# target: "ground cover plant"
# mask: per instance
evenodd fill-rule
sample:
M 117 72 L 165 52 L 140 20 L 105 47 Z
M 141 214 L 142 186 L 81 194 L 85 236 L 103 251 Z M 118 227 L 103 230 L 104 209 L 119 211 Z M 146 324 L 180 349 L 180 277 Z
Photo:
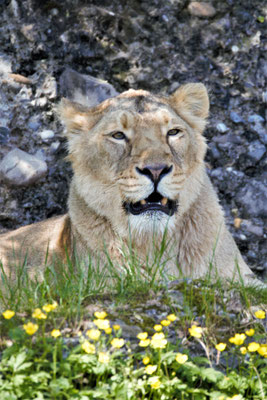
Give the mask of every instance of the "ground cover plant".
M 53 266 L 48 265 L 42 282 L 38 282 L 26 275 L 25 266 L 21 266 L 17 284 L 12 284 L 2 270 L 1 307 L 2 311 L 1 320 L 0 399 L 205 399 L 264 399 L 267 391 L 267 370 L 266 315 L 264 305 L 266 301 L 266 290 L 252 287 L 248 288 L 231 283 L 227 287 L 219 280 L 215 282 L 210 279 L 195 281 L 184 279 L 168 282 L 163 274 L 162 252 L 159 251 L 146 276 L 141 273 L 142 269 L 135 258 L 127 258 L 128 268 L 122 274 L 115 270 L 109 259 L 104 270 L 90 264 L 87 270 L 79 261 L 75 269 L 71 261 L 56 273 Z M 227 310 L 232 302 L 232 311 Z M 114 278 L 109 285 L 111 274 Z

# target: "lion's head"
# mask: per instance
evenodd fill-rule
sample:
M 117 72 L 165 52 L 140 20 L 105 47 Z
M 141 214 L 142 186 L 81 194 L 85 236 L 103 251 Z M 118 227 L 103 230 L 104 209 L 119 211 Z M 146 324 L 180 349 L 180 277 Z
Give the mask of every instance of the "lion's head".
M 124 236 L 131 229 L 132 234 L 145 235 L 154 228 L 158 231 L 163 231 L 167 225 L 172 230 L 180 217 L 188 210 L 201 189 L 206 148 L 205 140 L 202 135 L 209 108 L 208 94 L 204 85 L 199 83 L 182 85 L 169 97 L 158 96 L 142 90 L 130 90 L 110 99 L 106 100 L 96 107 L 88 108 L 64 99 L 61 108 L 61 114 L 67 128 L 68 148 L 74 172 L 73 184 L 77 192 L 84 200 L 90 209 L 109 220 L 114 230 Z

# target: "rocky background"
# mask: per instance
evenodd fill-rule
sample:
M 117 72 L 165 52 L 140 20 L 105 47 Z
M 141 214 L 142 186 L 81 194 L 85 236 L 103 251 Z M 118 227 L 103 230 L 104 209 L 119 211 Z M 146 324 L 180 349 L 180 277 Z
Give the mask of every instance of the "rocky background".
M 264 58 L 266 51 L 266 7 L 263 0 L 212 0 L 207 3 L 193 2 L 186 0 L 16 0 L 0 0 L 0 233 L 65 212 L 71 171 L 70 165 L 65 161 L 65 141 L 62 135 L 63 128 L 56 116 L 55 108 L 60 98 L 59 77 L 67 66 L 82 73 L 106 80 L 119 92 L 131 88 L 142 88 L 158 93 L 171 93 L 182 83 L 196 81 L 204 82 L 209 90 L 211 102 L 210 121 L 205 134 L 208 140 L 207 168 L 225 211 L 228 225 L 246 260 L 259 276 L 267 277 L 265 220 L 267 215 L 266 164 L 266 149 L 267 137 L 265 129 L 267 93 L 266 88 L 267 64 Z M 26 174 L 21 168 L 26 162 L 29 166 Z

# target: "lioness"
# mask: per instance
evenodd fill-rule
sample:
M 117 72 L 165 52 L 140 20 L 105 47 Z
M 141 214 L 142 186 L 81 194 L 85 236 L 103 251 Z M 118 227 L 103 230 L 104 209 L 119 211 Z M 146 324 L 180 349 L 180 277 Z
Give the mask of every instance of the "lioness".
M 155 95 L 143 90 L 129 90 L 105 101 L 94 107 L 87 107 L 65 99 L 61 102 L 60 110 L 67 132 L 69 156 L 74 172 L 69 195 L 69 210 L 67 214 L 18 229 L 0 236 L 0 258 L 7 272 L 15 272 L 15 265 L 27 255 L 27 264 L 30 269 L 39 269 L 55 255 L 64 259 L 67 251 L 71 256 L 76 251 L 80 258 L 88 256 L 101 257 L 107 252 L 115 263 L 123 262 L 122 247 L 129 243 L 142 262 L 153 250 L 155 235 L 159 244 L 165 232 L 167 240 L 171 244 L 165 273 L 174 276 L 186 275 L 194 278 L 204 276 L 212 263 L 214 272 L 223 277 L 239 279 L 238 268 L 245 282 L 254 276 L 244 261 L 231 235 L 225 225 L 223 213 L 214 190 L 205 170 L 204 159 L 207 147 L 203 132 L 209 112 L 209 101 L 206 87 L 200 83 L 190 83 L 180 87 L 169 97 Z

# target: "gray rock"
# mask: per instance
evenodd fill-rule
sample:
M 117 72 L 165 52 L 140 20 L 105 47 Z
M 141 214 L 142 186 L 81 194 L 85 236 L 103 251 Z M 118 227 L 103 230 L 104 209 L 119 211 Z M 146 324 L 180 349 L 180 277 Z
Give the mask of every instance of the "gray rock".
M 223 123 L 221 122 L 216 125 L 216 129 L 221 133 L 225 133 L 229 128 Z
M 43 141 L 47 141 L 54 138 L 55 134 L 52 130 L 44 130 L 38 133 L 41 138 Z
M 259 141 L 253 141 L 249 146 L 247 156 L 254 162 L 259 162 L 262 158 L 266 152 L 266 146 L 264 145 Z
M 243 120 L 241 116 L 235 112 L 233 111 L 231 111 L 230 114 L 230 118 L 233 122 L 237 124 L 243 122 Z
M 234 55 L 235 54 L 239 52 L 239 50 L 240 50 L 238 46 L 234 45 L 231 47 L 231 50 Z
M 260 122 L 257 122 L 251 125 L 251 130 L 256 133 L 263 144 L 267 144 L 267 135 L 266 130 Z
M 263 227 L 259 226 L 258 226 L 254 224 L 249 220 L 242 220 L 242 228 L 245 228 L 247 231 L 260 237 L 263 236 Z
M 43 93 L 51 100 L 56 98 L 57 96 L 57 84 L 55 78 L 51 76 L 50 76 L 46 78 L 42 88 Z
M 249 218 L 253 217 L 266 218 L 267 216 L 267 186 L 261 181 L 256 179 L 252 179 L 243 187 L 239 190 L 236 197 L 237 203 L 243 207 L 243 211 L 245 216 Z
M 248 118 L 248 122 L 252 123 L 263 122 L 264 122 L 264 118 L 261 116 L 257 114 L 252 114 L 254 115 L 250 115 Z
M 101 80 L 88 75 L 81 74 L 73 70 L 68 68 L 64 72 L 61 76 L 60 81 L 60 91 L 62 96 L 88 107 L 91 107 L 95 106 L 103 101 L 108 98 L 116 96 L 118 93 L 111 84 Z
M 8 128 L 4 127 L 1 126 L 0 129 L 0 144 L 4 144 L 7 143 L 8 139 L 9 139 L 10 131 Z
M 29 185 L 32 184 L 42 177 L 47 173 L 47 165 L 44 161 L 17 148 L 8 153 L 3 159 L 0 164 L 0 174 L 6 182 L 12 185 L 19 186 Z

